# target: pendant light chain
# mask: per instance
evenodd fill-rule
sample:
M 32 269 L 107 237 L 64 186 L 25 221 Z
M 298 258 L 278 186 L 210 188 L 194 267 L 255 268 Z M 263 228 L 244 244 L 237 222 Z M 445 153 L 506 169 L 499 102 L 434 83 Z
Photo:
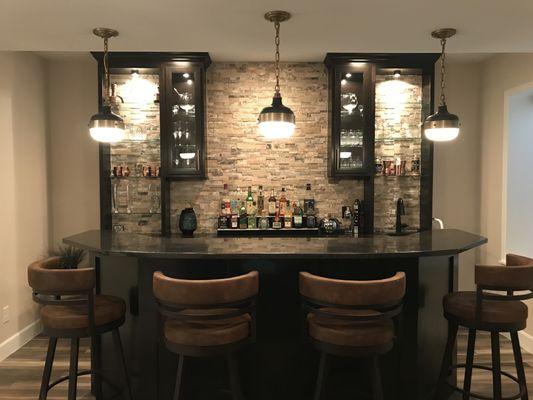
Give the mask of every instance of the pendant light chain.
M 441 42 L 441 49 L 442 47 L 441 56 L 441 86 L 440 101 L 442 106 L 446 106 L 445 91 L 445 65 L 446 57 L 445 53 L 446 39 L 442 37 Z
M 104 56 L 103 61 L 104 67 L 105 81 L 104 79 L 105 85 L 104 89 L 105 91 L 104 103 L 109 103 L 110 101 L 110 77 L 108 63 L 108 37 L 104 38 Z
M 275 94 L 278 95 L 280 94 L 279 76 L 280 72 L 279 62 L 280 60 L 279 46 L 280 44 L 280 34 L 279 36 L 280 28 L 280 22 L 276 21 L 274 25 L 275 27 L 275 44 L 276 48 L 275 57 L 275 71 L 276 77 Z

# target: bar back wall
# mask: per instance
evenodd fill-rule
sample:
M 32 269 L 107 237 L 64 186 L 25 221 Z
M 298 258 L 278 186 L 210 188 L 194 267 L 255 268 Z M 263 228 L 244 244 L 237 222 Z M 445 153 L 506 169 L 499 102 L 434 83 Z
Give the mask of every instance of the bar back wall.
M 363 198 L 362 182 L 354 180 L 330 181 L 327 176 L 328 93 L 326 72 L 322 63 L 299 63 L 283 64 L 281 74 L 281 90 L 284 103 L 293 110 L 296 116 L 296 132 L 290 140 L 270 141 L 261 137 L 257 125 L 257 117 L 262 108 L 271 103 L 274 90 L 275 77 L 273 63 L 214 63 L 209 67 L 207 77 L 207 126 L 208 180 L 199 181 L 173 182 L 171 195 L 172 231 L 178 233 L 177 222 L 181 210 L 189 205 L 193 206 L 199 218 L 199 232 L 214 232 L 219 208 L 219 194 L 226 182 L 233 191 L 238 186 L 245 191 L 250 184 L 255 190 L 262 184 L 266 197 L 272 188 L 278 197 L 282 187 L 286 188 L 290 201 L 303 199 L 306 183 L 311 183 L 319 214 L 323 216 L 330 213 L 339 217 L 342 205 L 352 204 L 355 198 Z

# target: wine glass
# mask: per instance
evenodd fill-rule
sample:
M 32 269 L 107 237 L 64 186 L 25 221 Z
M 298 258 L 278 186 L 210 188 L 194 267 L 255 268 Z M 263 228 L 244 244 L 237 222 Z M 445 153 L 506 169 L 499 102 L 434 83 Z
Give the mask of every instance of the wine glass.
M 353 110 L 357 108 L 359 104 L 358 103 L 357 95 L 355 93 L 351 92 L 352 93 L 347 93 L 342 95 L 342 106 L 347 112 L 348 110 L 348 114 L 352 114 Z
M 183 110 L 184 110 L 186 114 L 194 110 L 193 97 L 192 93 L 186 91 L 182 93 L 180 93 L 175 87 L 174 90 L 177 94 L 179 99 L 179 107 Z

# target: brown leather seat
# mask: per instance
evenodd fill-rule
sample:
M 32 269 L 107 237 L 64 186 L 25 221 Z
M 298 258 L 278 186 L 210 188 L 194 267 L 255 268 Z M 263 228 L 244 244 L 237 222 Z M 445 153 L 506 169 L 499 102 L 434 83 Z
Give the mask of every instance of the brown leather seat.
M 154 295 L 162 305 L 171 305 L 176 309 L 185 308 L 164 320 L 164 336 L 168 343 L 183 346 L 198 346 L 202 347 L 226 345 L 239 342 L 250 337 L 252 319 L 249 313 L 241 313 L 238 308 L 225 307 L 224 305 L 242 301 L 251 298 L 258 293 L 258 273 L 254 271 L 247 274 L 231 278 L 204 280 L 177 279 L 166 276 L 160 272 L 154 273 L 153 282 Z M 224 315 L 231 315 L 227 317 L 220 317 Z
M 381 319 L 374 321 L 365 321 L 355 322 L 348 320 L 320 316 L 310 313 L 307 318 L 309 325 L 309 335 L 316 340 L 341 346 L 364 347 L 381 347 L 392 343 L 394 335 L 394 325 L 391 319 Z M 343 315 L 360 316 L 375 316 L 380 313 L 369 311 L 363 311 L 328 308 L 323 308 L 322 311 L 330 312 Z
M 89 328 L 88 308 L 87 305 L 46 305 L 41 310 L 41 320 L 44 327 L 52 329 L 72 329 Z M 126 308 L 125 303 L 122 299 L 113 296 L 103 295 L 97 295 L 94 299 L 94 313 L 96 326 L 102 326 L 120 320 L 124 318 Z
M 483 305 L 481 311 L 481 318 L 476 320 L 476 292 L 455 292 L 445 296 L 443 302 L 444 312 L 447 318 L 452 318 L 458 320 L 460 325 L 473 328 L 489 324 L 496 330 L 500 329 L 504 330 L 508 325 L 516 325 L 521 329 L 525 329 L 528 312 L 527 305 L 519 301 L 507 301 L 483 300 Z
M 166 320 L 164 327 L 164 334 L 166 339 L 171 342 L 176 344 L 192 346 L 218 346 L 238 342 L 247 338 L 250 334 L 250 326 L 251 318 L 249 314 L 245 314 L 234 317 L 217 320 L 186 321 L 176 320 Z M 182 314 L 187 315 L 219 315 L 234 311 L 236 309 L 211 309 L 193 310 L 189 309 L 183 311 Z

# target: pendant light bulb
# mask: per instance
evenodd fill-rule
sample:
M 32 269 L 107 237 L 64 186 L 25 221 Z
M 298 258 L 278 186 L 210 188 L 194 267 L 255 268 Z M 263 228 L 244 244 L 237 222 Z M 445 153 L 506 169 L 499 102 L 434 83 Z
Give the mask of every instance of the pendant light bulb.
M 271 11 L 264 15 L 265 19 L 274 23 L 275 29 L 275 39 L 276 51 L 275 55 L 276 73 L 276 79 L 275 92 L 271 106 L 265 107 L 261 112 L 258 119 L 260 133 L 267 139 L 285 139 L 291 137 L 295 129 L 295 116 L 293 112 L 290 108 L 283 105 L 280 92 L 279 79 L 279 45 L 280 41 L 279 37 L 280 23 L 289 19 L 291 15 L 287 12 L 283 11 Z
M 114 143 L 123 140 L 125 136 L 125 127 L 123 119 L 112 112 L 111 107 L 115 102 L 117 96 L 111 95 L 110 77 L 108 59 L 108 39 L 114 37 L 118 36 L 118 31 L 107 28 L 94 28 L 93 34 L 104 39 L 104 54 L 103 58 L 104 70 L 104 94 L 103 103 L 100 107 L 99 112 L 91 117 L 89 123 L 89 132 L 91 137 L 96 141 L 106 143 Z
M 427 139 L 438 142 L 451 141 L 458 137 L 460 130 L 460 125 L 458 116 L 448 112 L 444 90 L 445 90 L 445 50 L 446 40 L 456 34 L 456 30 L 452 28 L 446 28 L 433 31 L 431 35 L 434 38 L 440 39 L 441 45 L 441 86 L 440 103 L 437 112 L 426 118 L 423 124 L 424 133 Z

